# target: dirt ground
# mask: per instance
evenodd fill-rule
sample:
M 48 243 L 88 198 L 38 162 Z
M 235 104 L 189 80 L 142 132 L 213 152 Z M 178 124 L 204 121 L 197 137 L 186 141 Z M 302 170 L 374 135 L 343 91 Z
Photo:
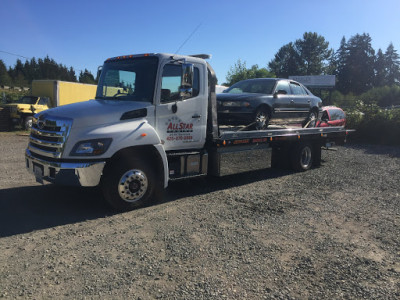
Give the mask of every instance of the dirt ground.
M 126 213 L 114 214 L 107 206 L 96 189 L 69 188 L 38 184 L 25 169 L 24 152 L 29 137 L 13 133 L 0 133 L 0 298 L 11 299 L 105 298 L 160 299 L 400 299 L 400 148 L 349 144 L 335 152 L 324 150 L 322 166 L 303 173 L 269 169 L 209 180 L 203 179 L 174 183 L 167 189 L 164 202 Z

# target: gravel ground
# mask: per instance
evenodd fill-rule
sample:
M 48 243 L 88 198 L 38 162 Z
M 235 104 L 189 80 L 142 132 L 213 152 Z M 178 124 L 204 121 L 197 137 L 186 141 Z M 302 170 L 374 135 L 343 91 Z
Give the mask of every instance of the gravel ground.
M 165 202 L 122 214 L 113 214 L 104 203 L 96 190 L 38 185 L 25 170 L 23 154 L 28 138 L 10 133 L 0 133 L 0 298 L 13 299 L 69 298 L 204 299 L 398 299 L 400 295 L 400 148 L 359 145 L 340 146 L 337 152 L 324 151 L 322 167 L 301 173 L 279 170 L 264 170 L 209 180 L 201 179 L 172 184 L 167 190 Z

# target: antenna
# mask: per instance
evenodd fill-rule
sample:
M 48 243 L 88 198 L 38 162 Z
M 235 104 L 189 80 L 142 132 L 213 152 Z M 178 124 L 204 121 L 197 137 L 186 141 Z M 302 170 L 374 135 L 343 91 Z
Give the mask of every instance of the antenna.
M 202 24 L 202 23 L 201 21 L 198 25 L 192 32 L 189 36 L 181 45 L 176 51 L 174 55 L 178 54 L 178 53 L 181 49 L 190 39 L 194 34 L 200 27 Z

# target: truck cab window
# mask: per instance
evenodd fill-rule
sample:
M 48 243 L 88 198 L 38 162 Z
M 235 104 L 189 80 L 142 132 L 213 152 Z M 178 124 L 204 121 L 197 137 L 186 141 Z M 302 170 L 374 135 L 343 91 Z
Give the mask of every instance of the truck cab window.
M 164 66 L 162 78 L 161 103 L 164 103 L 173 101 L 177 101 L 181 100 L 180 95 L 181 79 L 182 69 L 181 65 L 168 64 Z M 192 97 L 198 96 L 199 92 L 199 69 L 195 67 L 194 69 L 193 84 L 193 92 Z

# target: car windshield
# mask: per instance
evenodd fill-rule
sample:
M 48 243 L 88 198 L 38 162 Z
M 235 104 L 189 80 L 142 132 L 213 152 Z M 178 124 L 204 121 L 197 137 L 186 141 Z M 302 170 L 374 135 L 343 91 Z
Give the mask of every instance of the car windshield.
M 139 58 L 133 58 L 117 61 L 106 62 L 103 67 L 97 89 L 96 99 L 110 100 L 131 101 L 152 102 L 154 91 L 155 82 L 158 63 L 158 58 L 154 57 L 141 57 Z
M 226 93 L 235 94 L 246 93 L 271 94 L 272 94 L 276 81 L 276 80 L 261 79 L 259 80 L 249 80 L 241 81 L 233 85 L 228 89 L 223 93 Z
M 36 103 L 38 99 L 38 97 L 30 96 L 25 96 L 21 98 L 15 103 L 24 104 L 32 104 L 30 105 L 36 104 Z

